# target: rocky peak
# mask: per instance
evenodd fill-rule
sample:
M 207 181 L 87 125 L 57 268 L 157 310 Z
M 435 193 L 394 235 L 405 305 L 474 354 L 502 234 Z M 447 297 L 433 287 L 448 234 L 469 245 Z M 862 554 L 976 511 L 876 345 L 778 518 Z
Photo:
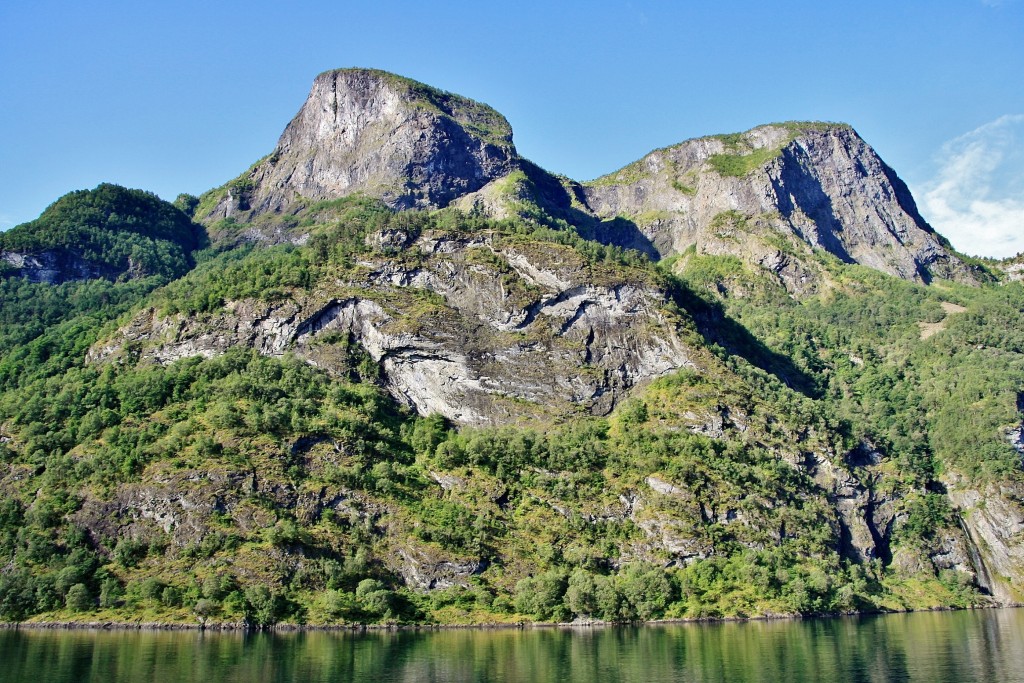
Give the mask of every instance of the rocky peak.
M 510 126 L 503 116 L 486 105 L 382 71 L 365 69 L 343 69 L 321 73 L 314 82 L 307 100 L 284 131 L 273 153 L 221 190 L 218 201 L 204 219 L 234 218 L 243 221 L 268 213 L 289 213 L 307 202 L 338 198 L 359 192 L 382 199 L 393 208 L 439 208 L 513 170 L 518 162 Z
M 847 263 L 859 263 L 902 278 L 928 282 L 934 277 L 972 281 L 972 272 L 922 218 L 907 187 L 853 128 L 845 124 L 788 123 L 760 126 L 744 133 L 700 138 L 654 152 L 620 170 L 584 185 L 583 192 L 587 206 L 599 217 L 626 216 L 660 256 L 679 254 L 694 246 L 701 253 L 733 253 L 760 264 L 781 262 L 795 255 L 778 252 L 779 237 L 809 252 L 820 248 Z M 636 242 L 636 236 L 600 234 L 604 241 Z

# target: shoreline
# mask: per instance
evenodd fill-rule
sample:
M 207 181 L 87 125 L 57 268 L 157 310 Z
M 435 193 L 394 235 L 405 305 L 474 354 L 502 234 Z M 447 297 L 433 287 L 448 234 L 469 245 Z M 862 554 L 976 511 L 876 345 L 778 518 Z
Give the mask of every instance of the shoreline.
M 1006 603 L 1008 604 L 974 605 L 965 608 L 943 607 L 886 611 L 810 614 L 778 614 L 743 617 L 692 617 L 630 622 L 613 622 L 598 620 L 563 622 L 486 622 L 470 624 L 442 624 L 420 623 L 398 624 L 335 624 L 313 625 L 281 622 L 270 626 L 259 626 L 241 622 L 188 623 L 170 622 L 74 621 L 0 622 L 0 630 L 14 631 L 23 630 L 48 631 L 138 631 L 167 632 L 180 631 L 226 633 L 290 633 L 323 632 L 359 633 L 376 632 L 476 630 L 590 629 L 599 628 L 750 622 L 861 617 L 896 614 L 1007 609 L 1024 608 L 1024 603 Z

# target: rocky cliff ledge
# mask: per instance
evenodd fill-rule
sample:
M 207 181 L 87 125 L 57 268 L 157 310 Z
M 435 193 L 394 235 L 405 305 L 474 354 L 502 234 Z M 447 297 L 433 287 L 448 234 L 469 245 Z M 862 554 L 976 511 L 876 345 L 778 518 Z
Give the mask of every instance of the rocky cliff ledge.
M 112 340 L 94 349 L 90 357 L 96 361 L 121 352 L 127 344 L 144 344 L 146 355 L 161 364 L 196 355 L 213 356 L 239 344 L 273 357 L 289 352 L 343 376 L 348 362 L 338 356 L 337 343 L 349 340 L 361 347 L 380 368 L 383 381 L 394 398 L 424 414 L 438 413 L 461 424 L 503 424 L 525 417 L 568 415 L 583 410 L 604 415 L 635 385 L 692 365 L 685 318 L 667 309 L 668 295 L 646 279 L 586 261 L 572 248 L 482 233 L 473 236 L 428 232 L 416 238 L 391 232 L 369 236 L 369 242 L 407 245 L 401 254 L 379 252 L 359 264 L 359 279 L 337 281 L 272 303 L 252 300 L 233 301 L 211 316 L 162 315 L 155 310 L 143 311 Z

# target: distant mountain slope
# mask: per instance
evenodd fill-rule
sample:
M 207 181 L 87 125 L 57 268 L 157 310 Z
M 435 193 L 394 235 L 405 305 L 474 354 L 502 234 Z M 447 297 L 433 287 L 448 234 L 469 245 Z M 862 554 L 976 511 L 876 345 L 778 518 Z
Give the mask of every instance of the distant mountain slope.
M 0 260 L 10 273 L 17 273 L 31 280 L 55 283 L 101 277 L 109 279 L 135 278 L 157 275 L 170 279 L 184 274 L 193 264 L 193 252 L 207 244 L 205 230 L 172 204 L 163 201 L 152 193 L 101 183 L 96 189 L 72 192 L 60 198 L 37 219 L 0 233 Z

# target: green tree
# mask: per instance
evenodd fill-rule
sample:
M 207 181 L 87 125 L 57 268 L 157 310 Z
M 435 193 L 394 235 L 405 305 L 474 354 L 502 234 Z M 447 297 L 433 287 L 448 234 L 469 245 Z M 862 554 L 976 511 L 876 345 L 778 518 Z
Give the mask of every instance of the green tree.
M 70 587 L 66 596 L 66 605 L 68 609 L 74 612 L 82 612 L 92 610 L 94 603 L 87 586 L 81 583 L 77 583 Z

